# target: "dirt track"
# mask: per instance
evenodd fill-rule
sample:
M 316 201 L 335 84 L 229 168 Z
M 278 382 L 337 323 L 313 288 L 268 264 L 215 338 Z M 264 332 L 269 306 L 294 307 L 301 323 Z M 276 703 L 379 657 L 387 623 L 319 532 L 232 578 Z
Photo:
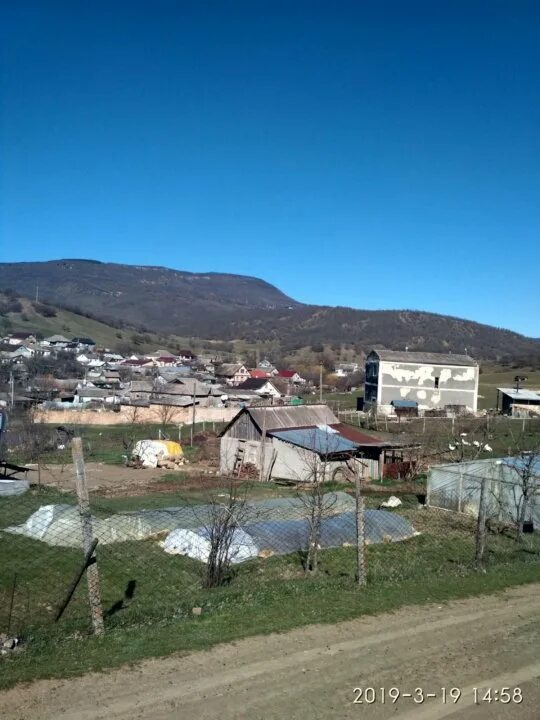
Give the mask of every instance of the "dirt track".
M 98 491 L 102 494 L 111 495 L 137 495 L 155 491 L 162 491 L 165 489 L 158 483 L 167 476 L 174 475 L 174 471 L 162 468 L 150 469 L 136 469 L 122 465 L 87 462 L 86 467 L 87 483 L 90 491 Z M 49 465 L 41 469 L 40 479 L 42 484 L 61 489 L 74 490 L 74 476 L 72 465 Z M 185 464 L 182 468 L 182 473 L 198 476 L 202 469 L 198 466 Z M 37 473 L 33 473 L 29 476 L 30 482 L 37 483 Z M 178 491 L 178 487 L 171 486 L 168 491 Z M 181 487 L 186 487 L 188 483 L 184 483 Z M 208 474 L 208 478 L 215 477 Z
M 418 608 L 406 608 L 396 612 L 329 626 L 313 626 L 286 634 L 252 638 L 191 655 L 144 662 L 136 667 L 64 681 L 43 681 L 0 694 L 0 717 L 4 720 L 101 720 L 232 719 L 294 719 L 361 718 L 365 720 L 470 720 L 537 720 L 540 716 L 540 585 L 530 585 L 499 595 Z M 521 687 L 524 697 L 522 704 L 474 706 L 472 687 Z M 396 704 L 380 703 L 381 688 L 399 687 L 402 692 L 414 692 L 417 687 L 438 696 L 416 705 L 411 698 L 401 698 Z M 354 687 L 375 687 L 380 698 L 373 704 L 352 704 Z M 441 688 L 460 687 L 463 695 L 457 704 L 442 703 Z

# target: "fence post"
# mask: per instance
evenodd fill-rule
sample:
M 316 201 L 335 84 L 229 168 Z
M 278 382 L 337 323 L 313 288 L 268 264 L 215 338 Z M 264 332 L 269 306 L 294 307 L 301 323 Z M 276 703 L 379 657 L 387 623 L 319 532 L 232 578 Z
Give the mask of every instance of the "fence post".
M 481 568 L 483 565 L 483 561 L 485 548 L 486 530 L 486 517 L 487 489 L 486 487 L 487 481 L 486 477 L 481 479 L 481 484 L 476 534 L 475 561 L 477 568 Z
M 194 385 L 193 392 L 192 419 L 190 435 L 190 446 L 193 447 L 193 436 L 195 427 L 196 413 L 196 386 L 197 384 L 195 380 Z
M 357 466 L 355 474 L 355 489 L 356 511 L 356 530 L 357 552 L 357 584 L 361 587 L 366 584 L 365 551 L 365 526 L 364 499 L 361 492 L 361 485 L 362 479 L 361 464 L 357 461 Z
M 87 554 L 90 550 L 94 541 L 90 508 L 81 437 L 74 437 L 72 441 L 72 454 L 76 475 L 76 487 L 79 511 L 81 521 L 84 553 Z M 100 584 L 98 567 L 94 557 L 94 562 L 88 566 L 86 573 L 87 577 L 89 602 L 91 610 L 92 621 L 95 635 L 104 635 L 104 626 L 101 602 Z

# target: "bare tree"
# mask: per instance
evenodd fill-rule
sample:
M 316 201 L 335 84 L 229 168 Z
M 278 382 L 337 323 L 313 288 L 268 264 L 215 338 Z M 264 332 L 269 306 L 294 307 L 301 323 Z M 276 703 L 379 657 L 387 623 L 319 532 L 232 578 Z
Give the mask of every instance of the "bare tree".
M 123 434 L 122 440 L 123 446 L 126 451 L 126 462 L 128 462 L 137 441 L 137 426 L 141 421 L 141 410 L 140 406 L 134 405 L 129 406 L 124 406 L 124 415 L 128 423 L 128 431 Z
M 308 447 L 299 449 L 298 454 L 302 467 L 296 471 L 302 486 L 298 488 L 296 495 L 304 507 L 308 526 L 307 552 L 305 566 L 305 574 L 315 574 L 318 569 L 318 561 L 322 526 L 325 518 L 333 514 L 337 498 L 334 493 L 325 492 L 325 483 L 331 479 L 330 475 L 334 469 L 337 446 L 335 434 L 327 431 L 321 440 L 320 430 L 314 429 L 311 437 L 307 443 Z
M 241 525 L 247 521 L 250 513 L 245 490 L 231 479 L 225 499 L 214 494 L 210 496 L 210 510 L 204 525 L 210 545 L 209 557 L 204 569 L 203 585 L 208 588 L 220 586 L 229 578 L 231 561 L 232 548 L 235 536 Z
M 513 465 L 513 469 L 518 478 L 518 484 L 513 486 L 512 491 L 513 499 L 516 511 L 516 524 L 517 536 L 520 540 L 523 538 L 525 522 L 533 515 L 536 498 L 540 485 L 540 448 L 535 451 L 522 452 Z
M 177 413 L 177 407 L 173 405 L 159 404 L 156 411 L 156 414 L 159 420 L 162 432 L 165 433 L 166 427 L 172 424 Z
M 517 541 L 523 539 L 525 524 L 534 518 L 537 497 L 540 489 L 540 444 L 536 449 L 532 450 L 517 451 L 509 461 L 499 461 L 502 468 L 501 475 L 494 484 L 491 494 L 497 508 L 499 518 L 510 516 L 515 527 Z

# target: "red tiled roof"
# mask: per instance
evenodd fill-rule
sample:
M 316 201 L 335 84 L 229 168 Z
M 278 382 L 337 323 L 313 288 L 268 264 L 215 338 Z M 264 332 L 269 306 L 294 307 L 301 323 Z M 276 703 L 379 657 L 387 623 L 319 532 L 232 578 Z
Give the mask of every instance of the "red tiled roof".
M 387 442 L 378 438 L 364 434 L 352 426 L 341 423 L 333 424 L 329 427 L 331 427 L 339 432 L 342 436 L 351 441 L 363 445 L 381 445 L 388 444 Z
M 121 365 L 125 365 L 140 366 L 151 363 L 151 360 L 147 359 L 125 359 L 121 364 Z
M 263 370 L 259 369 L 253 369 L 249 371 L 250 373 L 251 378 L 255 378 L 260 379 L 267 378 L 271 377 L 269 373 Z
M 278 377 L 291 378 L 296 374 L 296 371 L 288 370 L 282 370 L 278 372 Z

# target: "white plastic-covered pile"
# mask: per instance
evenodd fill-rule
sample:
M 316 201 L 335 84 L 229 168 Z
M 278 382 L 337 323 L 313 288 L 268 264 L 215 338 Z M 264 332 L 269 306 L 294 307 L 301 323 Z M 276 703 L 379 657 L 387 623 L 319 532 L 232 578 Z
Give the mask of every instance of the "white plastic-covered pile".
M 170 459 L 178 459 L 182 457 L 183 453 L 180 444 L 172 441 L 158 440 L 141 440 L 136 443 L 132 453 L 132 457 L 140 462 L 143 467 L 148 468 L 156 468 L 164 461 Z
M 196 529 L 178 529 L 171 531 L 167 537 L 161 545 L 166 553 L 185 555 L 205 563 L 208 562 L 211 549 L 211 545 L 209 532 L 203 528 Z M 258 556 L 259 549 L 250 535 L 239 529 L 234 529 L 228 552 L 229 561 L 234 564 L 239 563 Z

